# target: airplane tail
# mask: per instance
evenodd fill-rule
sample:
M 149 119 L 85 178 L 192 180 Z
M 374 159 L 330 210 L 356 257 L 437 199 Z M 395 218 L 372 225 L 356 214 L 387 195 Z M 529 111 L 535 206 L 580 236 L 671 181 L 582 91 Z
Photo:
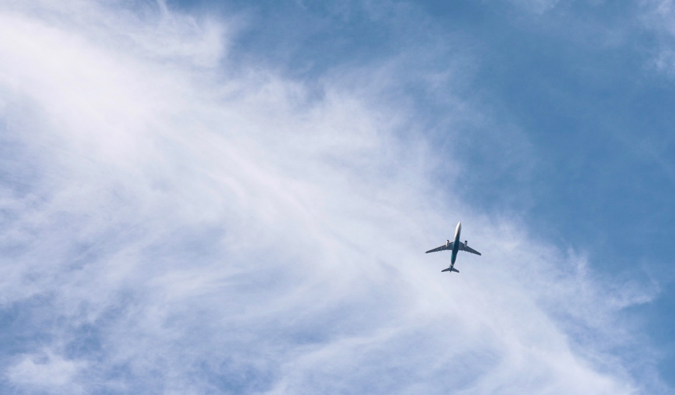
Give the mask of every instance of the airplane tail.
M 447 268 L 441 271 L 443 272 L 447 272 L 447 271 L 451 272 L 455 272 L 459 273 L 459 271 L 453 267 L 448 267 L 450 268 Z

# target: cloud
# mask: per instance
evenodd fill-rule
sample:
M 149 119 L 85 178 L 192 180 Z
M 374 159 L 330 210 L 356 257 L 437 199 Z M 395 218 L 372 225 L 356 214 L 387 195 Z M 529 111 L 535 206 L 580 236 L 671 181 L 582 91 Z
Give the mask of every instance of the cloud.
M 559 0 L 510 0 L 513 4 L 521 8 L 537 14 L 541 14 L 546 12 L 554 8 L 558 4 Z
M 650 299 L 650 293 L 635 287 L 614 289 L 592 275 L 577 252 L 564 253 L 531 235 L 518 217 L 485 217 L 450 192 L 462 184 L 459 172 L 446 174 L 442 190 L 431 176 L 433 169 L 459 167 L 463 164 L 441 156 L 416 125 L 416 112 L 385 94 L 397 80 L 397 67 L 329 73 L 311 85 L 253 64 L 232 71 L 226 44 L 237 38 L 227 21 L 204 20 L 170 10 L 161 1 L 157 8 L 114 7 L 120 2 L 71 2 L 57 6 L 47 1 L 30 4 L 9 3 L 0 7 L 0 113 L 3 148 L 1 192 L 3 272 L 0 296 L 5 313 L 20 308 L 24 313 L 5 328 L 13 342 L 2 347 L 3 385 L 21 393 L 34 391 L 100 393 L 493 393 L 633 393 L 648 385 L 635 378 L 631 362 L 612 351 L 617 347 L 636 347 L 633 329 L 621 322 L 620 309 Z M 482 258 L 460 257 L 460 277 L 439 274 L 448 257 L 420 253 L 438 244 L 460 218 L 473 245 L 485 254 Z
M 7 371 L 7 375 L 11 381 L 27 389 L 63 393 L 82 393 L 80 386 L 73 383 L 73 375 L 82 368 L 78 363 L 71 360 L 67 360 L 60 356 L 47 353 L 46 355 L 34 356 L 24 356 L 13 366 Z
M 641 19 L 645 27 L 649 30 L 656 33 L 657 41 L 657 48 L 651 48 L 652 52 L 658 52 L 653 58 L 651 66 L 659 72 L 671 76 L 674 74 L 675 64 L 673 60 L 673 38 L 675 35 L 675 9 L 672 1 L 668 0 L 651 0 L 640 2 L 642 14 Z

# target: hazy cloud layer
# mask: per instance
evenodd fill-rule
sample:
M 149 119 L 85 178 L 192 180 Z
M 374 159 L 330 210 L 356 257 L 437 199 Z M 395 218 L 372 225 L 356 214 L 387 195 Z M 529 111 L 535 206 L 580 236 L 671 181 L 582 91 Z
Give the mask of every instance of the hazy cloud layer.
M 396 58 L 371 70 L 339 70 L 306 85 L 254 64 L 227 68 L 238 60 L 227 54 L 239 22 L 199 18 L 174 12 L 161 3 L 140 9 L 115 2 L 7 2 L 0 5 L 0 137 L 2 141 L 0 189 L 2 268 L 0 283 L 4 339 L 0 356 L 3 392 L 32 393 L 411 393 L 573 393 L 618 394 L 660 389 L 659 379 L 651 376 L 652 351 L 634 352 L 641 340 L 620 313 L 624 307 L 649 300 L 653 295 L 628 282 L 610 286 L 589 271 L 582 251 L 560 251 L 530 234 L 518 217 L 487 217 L 445 191 L 461 183 L 460 163 L 439 155 L 418 127 L 414 110 L 384 93 L 398 81 Z M 461 219 L 466 237 L 484 256 L 460 256 L 460 276 L 440 275 L 449 256 L 422 252 L 441 244 Z M 447 170 L 442 192 L 432 183 L 431 172 L 439 166 Z M 458 106 L 458 119 L 481 111 Z

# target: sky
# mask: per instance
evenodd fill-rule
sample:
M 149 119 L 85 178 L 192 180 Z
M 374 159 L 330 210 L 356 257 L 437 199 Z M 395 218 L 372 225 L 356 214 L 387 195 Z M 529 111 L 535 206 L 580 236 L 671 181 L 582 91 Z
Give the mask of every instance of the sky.
M 667 394 L 675 392 L 675 275 L 674 264 L 675 178 L 675 68 L 675 4 L 668 0 L 343 1 L 77 0 L 0 0 L 0 355 L 0 391 L 4 394 L 447 394 Z M 460 220 L 463 238 L 483 256 L 460 253 L 455 266 L 461 273 L 441 273 L 449 264 L 449 253 L 423 254 L 448 240 Z

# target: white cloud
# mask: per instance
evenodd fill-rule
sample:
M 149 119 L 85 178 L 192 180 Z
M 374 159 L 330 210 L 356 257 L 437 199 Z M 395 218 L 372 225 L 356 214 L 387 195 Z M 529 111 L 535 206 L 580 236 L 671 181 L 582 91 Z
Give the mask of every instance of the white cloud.
M 16 386 L 35 391 L 47 391 L 51 393 L 75 394 L 82 393 L 82 388 L 77 384 L 72 382 L 75 376 L 83 367 L 84 364 L 62 358 L 49 352 L 43 355 L 25 355 L 14 365 L 7 370 L 7 375 L 10 381 Z
M 640 2 L 643 12 L 641 16 L 641 20 L 646 28 L 655 32 L 659 42 L 656 48 L 650 50 L 658 53 L 652 58 L 653 62 L 650 66 L 658 71 L 672 77 L 675 73 L 675 66 L 673 46 L 673 39 L 675 36 L 675 6 L 671 0 L 644 0 Z
M 487 218 L 431 183 L 428 171 L 443 160 L 415 129 L 415 114 L 380 93 L 394 81 L 361 74 L 325 77 L 318 96 L 303 84 L 259 68 L 235 75 L 217 67 L 232 33 L 225 23 L 205 22 L 167 10 L 162 2 L 158 13 L 122 11 L 88 2 L 60 4 L 44 1 L 28 6 L 13 2 L 0 7 L 0 82 L 2 141 L 9 148 L 2 162 L 1 208 L 4 215 L 0 244 L 4 254 L 0 298 L 4 307 L 41 295 L 50 309 L 32 313 L 36 332 L 50 340 L 11 360 L 4 374 L 15 389 L 27 392 L 48 386 L 94 392 L 181 393 L 446 393 L 632 393 L 639 384 L 630 377 L 628 362 L 607 352 L 615 345 L 632 346 L 633 336 L 617 319 L 619 309 L 650 296 L 639 290 L 617 302 L 619 295 L 587 274 L 580 261 L 534 239 L 515 218 Z M 420 253 L 441 243 L 459 218 L 482 258 L 460 256 L 460 276 L 440 275 L 448 257 Z M 443 181 L 449 190 L 462 181 L 456 173 Z
M 558 4 L 559 0 L 509 0 L 514 4 L 522 8 L 538 14 L 543 13 L 552 9 Z

